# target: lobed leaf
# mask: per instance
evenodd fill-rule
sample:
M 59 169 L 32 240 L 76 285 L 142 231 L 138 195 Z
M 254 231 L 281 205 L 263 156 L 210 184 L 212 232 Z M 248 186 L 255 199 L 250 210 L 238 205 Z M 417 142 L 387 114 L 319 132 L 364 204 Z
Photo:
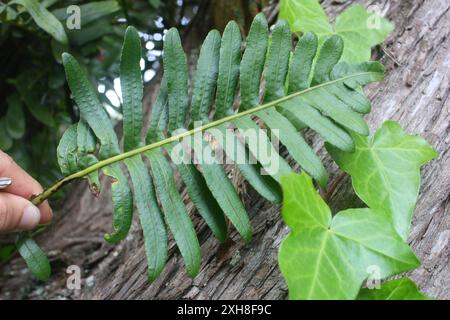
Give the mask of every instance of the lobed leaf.
M 393 24 L 384 18 L 377 12 L 370 11 L 360 4 L 353 5 L 336 17 L 334 27 L 330 24 L 329 19 L 317 0 L 281 0 L 279 17 L 288 21 L 293 32 L 314 32 L 318 35 L 320 44 L 327 37 L 331 35 L 337 35 L 343 38 L 345 46 L 341 60 L 353 63 L 360 63 L 370 60 L 372 47 L 383 42 L 392 31 L 394 27 Z
M 340 167 L 352 177 L 352 185 L 357 194 L 370 208 L 382 211 L 392 217 L 395 228 L 405 241 L 408 235 L 413 212 L 419 191 L 420 183 L 420 167 L 439 155 L 422 137 L 407 135 L 396 122 L 387 121 L 377 130 L 373 137 L 364 137 L 356 134 L 352 135 L 355 142 L 355 151 L 351 153 L 341 151 L 331 146 L 327 146 L 327 150 Z
M 369 273 L 370 268 L 375 267 L 379 270 L 380 277 L 385 278 L 417 267 L 420 263 L 410 248 L 400 237 L 390 223 L 390 218 L 382 212 L 372 209 L 349 209 L 338 213 L 332 218 L 331 211 L 314 188 L 311 179 L 303 172 L 301 175 L 293 175 L 287 176 L 282 180 L 284 199 L 284 203 L 282 211 L 283 220 L 291 228 L 291 232 L 281 245 L 279 252 L 279 262 L 281 271 L 288 284 L 290 299 L 354 299 L 358 294 L 360 286 Z

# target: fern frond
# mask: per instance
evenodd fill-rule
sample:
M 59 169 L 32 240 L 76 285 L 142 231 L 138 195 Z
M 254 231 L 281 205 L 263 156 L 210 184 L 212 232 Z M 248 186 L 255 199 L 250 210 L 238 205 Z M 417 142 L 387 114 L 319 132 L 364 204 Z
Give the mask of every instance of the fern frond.
M 352 131 L 366 135 L 369 129 L 361 116 L 370 111 L 370 103 L 360 88 L 366 84 L 383 79 L 383 66 L 375 62 L 353 65 L 339 62 L 343 49 L 343 41 L 337 36 L 329 37 L 318 50 L 317 37 L 310 32 L 302 36 L 293 53 L 291 35 L 287 22 L 279 21 L 274 27 L 269 45 L 269 32 L 265 16 L 260 14 L 255 17 L 246 41 L 246 47 L 241 60 L 241 36 L 237 23 L 231 22 L 226 26 L 222 39 L 217 31 L 210 31 L 201 49 L 191 99 L 188 94 L 189 89 L 186 59 L 177 30 L 173 28 L 166 33 L 164 48 L 164 75 L 158 97 L 153 107 L 145 146 L 141 140 L 142 120 L 142 81 L 139 67 L 140 43 L 136 30 L 130 26 L 126 32 L 121 61 L 121 83 L 123 95 L 124 152 L 120 153 L 119 143 L 111 122 L 76 60 L 67 53 L 62 56 L 69 85 L 81 114 L 80 124 L 70 127 L 63 136 L 57 153 L 62 172 L 67 176 L 33 200 L 35 204 L 41 202 L 66 183 L 78 178 L 89 177 L 92 184 L 98 184 L 98 169 L 112 178 L 112 198 L 114 206 L 113 233 L 105 236 L 108 241 L 117 242 L 125 237 L 131 224 L 133 199 L 143 228 L 150 280 L 154 280 L 163 269 L 167 256 L 167 225 L 173 235 L 185 262 L 188 275 L 192 277 L 198 273 L 201 260 L 199 243 L 191 220 L 176 186 L 173 169 L 166 155 L 170 155 L 195 207 L 217 238 L 223 242 L 227 235 L 227 218 L 246 241 L 251 238 L 251 225 L 246 211 L 223 166 L 217 162 L 215 150 L 205 137 L 189 142 L 191 136 L 207 131 L 235 163 L 242 176 L 266 199 L 277 203 L 281 200 L 279 182 L 282 176 L 294 171 L 271 142 L 276 138 L 284 145 L 294 160 L 322 186 L 326 186 L 328 175 L 321 161 L 304 139 L 300 130 L 307 126 L 315 131 L 327 142 L 342 150 L 351 151 L 354 145 L 350 135 Z M 267 155 L 261 155 L 256 144 L 240 140 L 240 136 L 247 128 L 257 131 L 259 144 L 272 151 Z M 198 149 L 206 159 L 197 165 L 181 160 L 199 156 Z M 190 149 L 187 153 L 174 152 L 182 139 Z M 122 160 L 131 177 L 133 194 L 120 164 Z M 99 141 L 98 159 L 94 156 L 93 137 Z M 238 111 L 234 109 L 239 83 L 240 91 Z M 278 170 L 272 172 L 269 164 L 277 160 Z M 235 144 L 228 144 L 219 139 L 220 133 Z M 270 135 L 261 130 L 261 125 L 270 130 Z M 149 161 L 150 169 L 146 167 L 143 156 Z M 202 126 L 195 126 L 195 121 L 202 121 Z M 263 91 L 263 104 L 259 103 Z

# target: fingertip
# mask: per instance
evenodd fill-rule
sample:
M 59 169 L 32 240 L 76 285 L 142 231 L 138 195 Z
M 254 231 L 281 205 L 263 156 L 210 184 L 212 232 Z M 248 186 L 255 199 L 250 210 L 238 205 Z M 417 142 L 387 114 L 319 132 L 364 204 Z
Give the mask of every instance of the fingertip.
M 30 204 L 29 206 L 25 207 L 23 211 L 22 216 L 17 226 L 17 229 L 25 231 L 30 230 L 36 227 L 41 219 L 41 215 L 39 209 L 35 206 Z
M 53 214 L 52 210 L 49 204 L 48 205 L 48 201 L 46 201 L 39 205 L 40 213 L 40 224 L 47 224 L 52 220 Z

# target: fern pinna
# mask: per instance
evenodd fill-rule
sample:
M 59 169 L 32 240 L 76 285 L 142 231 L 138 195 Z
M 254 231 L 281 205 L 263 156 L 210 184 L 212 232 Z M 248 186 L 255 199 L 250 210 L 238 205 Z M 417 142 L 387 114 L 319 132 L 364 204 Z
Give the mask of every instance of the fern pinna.
M 205 136 L 191 145 L 194 155 L 200 146 L 204 161 L 197 164 L 181 159 L 187 155 L 173 152 L 182 140 L 206 132 L 216 138 L 219 132 L 234 142 L 221 144 L 226 155 L 234 161 L 241 175 L 264 197 L 273 202 L 281 201 L 279 182 L 281 177 L 294 171 L 271 144 L 274 139 L 279 140 L 298 164 L 322 186 L 326 186 L 328 177 L 323 164 L 302 136 L 301 129 L 308 127 L 315 131 L 327 142 L 341 150 L 351 151 L 354 147 L 350 132 L 368 135 L 368 128 L 362 116 L 370 110 L 370 103 L 360 88 L 370 82 L 381 80 L 383 76 L 383 66 L 376 62 L 352 65 L 339 61 L 343 50 L 343 42 L 339 36 L 331 36 L 319 45 L 315 34 L 307 33 L 300 37 L 292 53 L 292 36 L 287 23 L 281 20 L 274 26 L 269 44 L 269 30 L 265 15 L 259 14 L 254 19 L 241 57 L 242 46 L 239 28 L 235 22 L 229 22 L 222 36 L 214 30 L 207 35 L 200 52 L 191 100 L 188 93 L 188 75 L 186 59 L 177 30 L 173 28 L 166 32 L 164 46 L 164 74 L 159 94 L 153 107 L 145 145 L 140 137 L 143 126 L 142 106 L 143 88 L 139 63 L 141 56 L 140 38 L 133 27 L 128 28 L 125 37 L 120 65 L 123 100 L 123 152 L 110 120 L 87 77 L 74 57 L 67 53 L 62 56 L 68 83 L 81 115 L 80 121 L 65 132 L 58 149 L 58 158 L 64 178 L 32 201 L 38 204 L 66 183 L 78 178 L 87 177 L 94 191 L 99 192 L 98 169 L 111 178 L 114 213 L 112 233 L 105 235 L 107 241 L 116 243 L 126 236 L 131 225 L 134 203 L 137 209 L 144 235 L 149 279 L 154 280 L 161 272 L 167 260 L 168 242 L 166 225 L 172 234 L 183 257 L 188 275 L 194 277 L 199 271 L 201 260 L 200 246 L 191 220 L 176 186 L 173 169 L 166 155 L 170 155 L 196 209 L 218 239 L 223 242 L 227 236 L 227 219 L 245 239 L 250 240 L 252 232 L 248 215 L 223 166 L 216 161 L 216 149 Z M 259 144 L 240 139 L 238 133 L 246 130 L 256 130 Z M 256 150 L 261 144 L 271 151 L 269 161 Z M 123 161 L 131 179 L 133 193 L 118 161 Z M 270 161 L 278 162 L 278 170 L 271 170 Z M 28 265 L 33 269 L 33 262 L 27 258 Z M 269 129 L 270 135 L 263 131 L 261 127 Z M 201 126 L 194 125 L 199 121 L 203 122 Z M 260 91 L 264 95 L 260 102 Z

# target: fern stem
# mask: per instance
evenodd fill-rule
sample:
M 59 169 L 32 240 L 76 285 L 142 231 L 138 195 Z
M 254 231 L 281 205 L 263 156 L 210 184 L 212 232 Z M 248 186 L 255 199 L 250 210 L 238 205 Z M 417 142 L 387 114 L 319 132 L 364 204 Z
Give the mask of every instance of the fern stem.
M 301 91 L 296 92 L 273 101 L 255 107 L 220 119 L 178 134 L 172 136 L 163 140 L 140 147 L 117 155 L 101 161 L 95 164 L 61 179 L 49 188 L 45 190 L 40 194 L 32 198 L 31 201 L 34 205 L 38 205 L 43 202 L 62 187 L 68 183 L 80 178 L 84 177 L 95 171 L 112 164 L 143 153 L 183 139 L 196 133 L 202 132 L 228 122 L 231 122 L 235 120 L 275 106 L 283 102 L 311 91 L 353 78 L 364 75 L 375 74 L 377 72 L 360 72 L 362 73 L 353 74 L 313 86 Z

